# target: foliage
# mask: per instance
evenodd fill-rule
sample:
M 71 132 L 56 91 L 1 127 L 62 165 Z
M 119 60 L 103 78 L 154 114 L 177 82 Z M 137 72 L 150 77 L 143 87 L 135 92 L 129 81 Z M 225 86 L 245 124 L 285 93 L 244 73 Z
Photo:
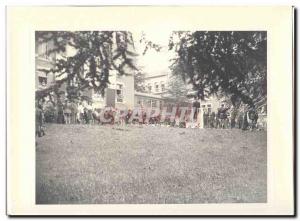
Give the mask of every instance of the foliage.
M 54 73 L 57 79 L 53 86 L 37 91 L 37 97 L 42 97 L 47 95 L 53 91 L 59 91 L 60 86 L 66 82 L 68 86 L 73 86 L 72 90 L 76 87 L 78 91 L 88 88 L 92 88 L 103 95 L 105 89 L 109 83 L 109 77 L 112 73 L 112 70 L 116 70 L 118 74 L 125 75 L 131 74 L 131 70 L 136 70 L 134 59 L 135 55 L 133 41 L 131 33 L 123 31 L 77 31 L 73 32 L 67 31 L 38 31 L 36 34 L 36 43 L 38 43 L 53 41 L 54 47 L 48 52 L 58 54 L 54 67 L 49 70 L 40 70 L 47 73 L 51 72 Z M 76 92 L 72 91 L 74 95 Z
M 140 71 L 138 72 L 134 75 L 134 87 L 136 91 L 141 92 L 146 92 L 145 83 L 145 73 L 144 73 Z
M 226 31 L 198 31 L 194 32 L 174 32 L 170 39 L 169 50 L 175 50 L 176 56 L 173 61 L 171 68 L 174 74 L 180 76 L 194 87 L 198 92 L 198 97 L 203 99 L 207 96 L 214 94 L 220 94 L 230 97 L 233 104 L 241 101 L 246 104 L 253 105 L 260 100 L 266 98 L 267 92 L 267 39 L 266 32 Z
M 162 46 L 158 44 L 157 44 L 152 41 L 148 39 L 147 38 L 145 33 L 142 33 L 141 40 L 140 38 L 140 43 L 143 43 L 145 48 L 144 47 L 143 55 L 145 55 L 149 49 L 153 49 L 158 52 L 160 52 L 162 50 Z
M 180 76 L 176 75 L 172 75 L 169 80 L 168 83 L 166 92 L 165 96 L 168 98 L 170 98 L 175 100 L 178 102 L 182 102 L 187 100 L 188 90 L 189 92 L 187 85 Z

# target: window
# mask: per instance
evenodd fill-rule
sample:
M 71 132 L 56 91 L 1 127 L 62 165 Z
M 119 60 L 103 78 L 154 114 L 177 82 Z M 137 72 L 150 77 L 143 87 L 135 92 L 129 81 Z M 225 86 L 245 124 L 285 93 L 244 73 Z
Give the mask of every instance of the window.
M 201 105 L 202 108 L 205 108 L 207 106 L 205 105 Z
M 163 104 L 162 101 L 159 101 L 159 108 L 162 108 Z
M 155 84 L 155 92 L 158 92 L 159 90 L 159 86 L 157 82 Z
M 139 99 L 137 103 L 140 105 L 143 105 L 143 100 Z
M 148 100 L 147 102 L 147 106 L 150 107 L 151 107 L 151 100 Z
M 123 102 L 123 85 L 121 84 L 117 84 L 116 87 L 116 96 L 117 102 Z
M 165 86 L 164 82 L 161 82 L 161 90 L 162 92 L 165 91 Z
M 208 112 L 211 113 L 212 109 L 212 105 L 211 104 L 207 104 Z
M 49 47 L 49 43 L 47 42 L 39 42 L 39 45 L 37 47 L 37 52 L 39 56 L 45 58 L 45 59 L 49 59 L 50 54 L 49 51 L 50 51 Z
M 151 93 L 152 89 L 152 88 L 151 84 L 148 84 L 148 92 Z
M 39 84 L 40 86 L 45 87 L 47 84 L 47 78 L 45 77 L 38 77 Z
M 152 107 L 155 108 L 157 107 L 157 101 L 156 100 L 152 100 Z

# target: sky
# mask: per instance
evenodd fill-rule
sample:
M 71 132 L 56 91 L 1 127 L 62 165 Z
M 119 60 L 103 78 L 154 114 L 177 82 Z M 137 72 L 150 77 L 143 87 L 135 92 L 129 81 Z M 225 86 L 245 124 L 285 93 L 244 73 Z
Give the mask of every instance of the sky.
M 148 30 L 133 31 L 129 31 L 133 34 L 134 45 L 137 53 L 139 54 L 137 58 L 137 65 L 144 74 L 145 72 L 147 76 L 153 76 L 163 74 L 170 74 L 169 66 L 172 64 L 169 60 L 175 56 L 174 51 L 168 50 L 169 39 L 172 33 L 172 30 L 156 29 L 146 29 Z M 143 54 L 145 47 L 145 43 L 140 43 L 141 36 L 142 37 L 143 32 L 146 38 L 146 39 L 151 41 L 156 44 L 162 46 L 162 50 L 158 52 L 156 50 L 152 49 L 147 50 L 146 54 L 144 56 Z M 69 47 L 68 52 L 69 55 L 75 53 L 75 50 Z
M 137 58 L 137 64 L 147 76 L 151 76 L 158 75 L 164 73 L 170 73 L 169 65 L 171 64 L 169 60 L 176 54 L 172 51 L 169 51 L 168 48 L 169 38 L 172 32 L 167 30 L 146 30 L 144 31 L 134 31 L 132 32 L 135 43 L 136 52 L 140 55 Z M 143 52 L 145 48 L 145 44 L 139 42 L 141 38 L 143 32 L 145 35 L 147 40 L 151 40 L 154 43 L 159 45 L 163 47 L 159 53 L 153 49 L 149 49 L 144 56 Z

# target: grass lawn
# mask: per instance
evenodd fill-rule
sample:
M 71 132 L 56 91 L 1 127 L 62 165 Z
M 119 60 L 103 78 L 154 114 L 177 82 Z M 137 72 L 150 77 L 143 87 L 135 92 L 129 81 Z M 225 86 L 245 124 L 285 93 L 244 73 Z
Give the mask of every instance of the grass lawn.
M 267 196 L 267 133 L 263 131 L 252 131 L 209 129 L 190 129 L 146 126 L 142 127 L 134 126 L 119 127 L 92 125 L 46 125 L 46 136 L 36 139 L 36 204 L 66 204 L 137 203 L 223 203 L 266 202 Z

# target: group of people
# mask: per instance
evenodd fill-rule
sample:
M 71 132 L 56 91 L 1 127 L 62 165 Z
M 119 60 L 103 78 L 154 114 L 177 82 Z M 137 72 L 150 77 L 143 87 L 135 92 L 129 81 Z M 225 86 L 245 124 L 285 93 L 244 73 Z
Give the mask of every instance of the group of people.
M 194 117 L 191 117 L 191 109 L 187 108 L 184 115 L 182 119 L 181 112 L 179 108 L 176 109 L 174 119 L 169 115 L 163 115 L 163 111 L 156 115 L 152 116 L 148 116 L 147 110 L 142 107 L 140 107 L 138 111 L 129 110 L 125 113 L 122 111 L 115 108 L 109 108 L 104 111 L 102 119 L 99 112 L 93 112 L 93 122 L 102 124 L 106 123 L 113 124 L 129 124 L 152 125 L 162 125 L 185 128 L 206 128 L 227 129 L 231 129 L 236 128 L 244 130 L 253 130 L 259 128 L 259 117 L 258 113 L 254 107 L 250 107 L 239 109 L 232 107 L 226 107 L 222 104 L 220 108 L 218 108 L 217 112 L 209 111 L 206 109 L 194 109 Z M 140 112 L 140 116 L 138 116 Z
M 107 107 L 103 110 L 95 110 L 90 102 L 72 102 L 67 100 L 63 103 L 58 101 L 56 105 L 51 104 L 49 109 L 49 103 L 38 102 L 36 106 L 36 134 L 42 137 L 45 133 L 43 126 L 44 122 L 50 123 L 67 124 L 114 124 L 123 125 L 131 124 L 150 125 L 164 125 L 185 128 L 209 128 L 228 129 L 237 128 L 245 130 L 252 130 L 258 128 L 259 118 L 257 111 L 254 107 L 248 107 L 245 105 L 239 108 L 233 107 L 226 107 L 223 103 L 219 109 L 215 112 L 207 109 L 203 109 L 198 105 L 188 108 L 182 120 L 181 112 L 177 106 L 175 115 L 173 118 L 169 116 L 165 116 L 161 113 L 155 116 L 147 117 L 146 111 L 141 106 L 139 111 L 129 110 L 124 111 L 111 107 Z M 195 114 L 191 117 L 192 108 Z M 135 116 L 137 113 L 141 114 L 139 117 Z
M 35 119 L 36 123 L 36 135 L 40 137 L 45 135 L 44 124 L 45 123 L 71 124 L 89 124 L 94 121 L 93 112 L 94 111 L 90 102 L 75 102 L 67 101 L 63 102 L 59 101 L 55 104 L 49 101 L 45 102 L 46 101 L 36 101 L 36 115 Z
M 258 127 L 257 123 L 259 118 L 258 114 L 254 107 L 249 108 L 247 109 L 243 108 L 243 110 L 232 107 L 231 108 L 227 107 L 226 107 L 222 104 L 220 108 L 218 108 L 217 112 L 208 112 L 208 111 L 204 109 L 203 112 L 203 128 L 217 128 L 226 129 L 231 128 L 229 129 L 238 128 L 244 130 L 248 129 L 252 130 Z
M 58 102 L 56 106 L 52 112 L 54 116 L 47 121 L 47 122 L 51 123 L 66 124 L 88 124 L 92 122 L 93 120 L 93 108 L 90 102 L 77 102 L 79 103 L 67 101 L 65 102 L 66 103 Z

